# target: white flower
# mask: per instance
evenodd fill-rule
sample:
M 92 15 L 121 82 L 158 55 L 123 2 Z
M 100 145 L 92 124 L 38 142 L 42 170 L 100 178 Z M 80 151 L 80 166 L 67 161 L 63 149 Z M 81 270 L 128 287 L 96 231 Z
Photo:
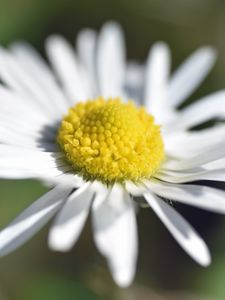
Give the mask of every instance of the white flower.
M 0 232 L 0 256 L 5 255 L 13 251 L 31 237 L 57 213 L 49 234 L 49 245 L 53 250 L 66 251 L 71 249 L 79 237 L 90 210 L 92 215 L 94 239 L 97 247 L 107 260 L 114 279 L 120 286 L 127 286 L 132 282 L 136 268 L 138 245 L 135 205 L 135 196 L 143 196 L 146 202 L 155 212 L 184 250 L 201 265 L 206 266 L 210 263 L 210 254 L 204 242 L 195 231 L 165 199 L 175 201 L 220 213 L 225 213 L 225 192 L 205 185 L 207 181 L 225 181 L 225 149 L 223 140 L 225 136 L 225 126 L 218 123 L 213 127 L 197 131 L 190 129 L 211 119 L 220 119 L 225 117 L 225 91 L 218 92 L 203 98 L 183 109 L 177 110 L 178 106 L 197 88 L 212 67 L 216 55 L 214 50 L 209 47 L 200 48 L 189 58 L 170 76 L 170 55 L 168 47 L 162 42 L 155 44 L 151 49 L 145 66 L 134 63 L 125 64 L 125 52 L 123 36 L 119 26 L 111 22 L 103 27 L 98 37 L 95 31 L 85 30 L 78 35 L 76 53 L 61 36 L 52 36 L 47 41 L 47 54 L 57 76 L 55 76 L 39 55 L 29 46 L 23 43 L 13 44 L 9 50 L 0 49 L 0 76 L 3 83 L 0 87 L 0 177 L 9 179 L 36 178 L 52 184 L 53 188 L 24 211 L 10 224 Z M 161 125 L 161 132 L 149 114 L 126 101 L 133 98 L 137 104 L 144 105 L 148 113 L 153 115 L 156 123 Z M 144 122 L 137 125 L 135 117 L 140 114 Z M 106 138 L 106 130 L 109 126 L 109 140 Z M 84 101 L 80 110 L 76 103 Z M 88 104 L 93 105 L 93 110 L 89 113 Z M 105 135 L 100 139 L 101 129 Z M 148 137 L 152 134 L 155 143 Z M 145 159 L 149 150 L 151 155 Z M 73 107 L 68 115 L 68 109 Z

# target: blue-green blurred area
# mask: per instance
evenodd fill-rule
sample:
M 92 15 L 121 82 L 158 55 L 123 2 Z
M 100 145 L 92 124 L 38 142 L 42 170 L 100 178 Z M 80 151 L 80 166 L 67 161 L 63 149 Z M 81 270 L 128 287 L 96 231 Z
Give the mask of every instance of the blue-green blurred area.
M 47 246 L 47 236 L 48 226 L 16 252 L 0 259 L 0 300 L 90 300 L 104 299 L 133 300 L 139 299 L 164 300 L 210 300 L 225 299 L 225 217 L 214 214 L 210 214 L 199 210 L 176 204 L 176 208 L 187 218 L 200 233 L 207 242 L 212 252 L 213 264 L 207 269 L 201 268 L 191 260 L 175 242 L 151 210 L 141 210 L 138 216 L 140 244 L 138 268 L 135 282 L 129 289 L 120 289 L 113 283 L 105 262 L 95 248 L 92 237 L 90 221 L 88 222 L 82 235 L 74 249 L 69 254 L 62 254 L 50 252 Z M 0 0 L 0 43 L 6 46 L 16 40 L 26 40 L 32 43 L 44 56 L 44 40 L 51 33 L 61 33 L 73 43 L 77 32 L 84 27 L 93 27 L 97 29 L 107 20 L 111 19 L 119 21 L 125 30 L 128 57 L 137 60 L 144 60 L 151 44 L 158 40 L 164 40 L 169 44 L 172 50 L 174 68 L 190 53 L 199 46 L 208 44 L 216 47 L 219 55 L 217 64 L 212 72 L 203 85 L 192 97 L 190 101 L 209 92 L 225 87 L 225 2 L 209 0 L 173 0 L 169 1 L 157 0 L 75 0 L 44 0 Z M 24 208 L 47 190 L 41 183 L 30 181 L 2 181 L 0 183 L 0 227 L 4 226 Z

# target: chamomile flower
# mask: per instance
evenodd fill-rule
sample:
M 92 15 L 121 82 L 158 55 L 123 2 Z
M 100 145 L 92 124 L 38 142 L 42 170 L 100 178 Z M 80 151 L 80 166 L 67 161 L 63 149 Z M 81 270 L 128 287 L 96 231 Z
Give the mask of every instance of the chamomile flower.
M 79 237 L 89 213 L 92 218 L 94 240 L 98 249 L 106 258 L 113 277 L 119 286 L 128 286 L 135 276 L 138 248 L 136 213 L 137 200 L 141 197 L 157 215 L 181 246 L 195 261 L 204 266 L 210 264 L 210 254 L 204 242 L 192 228 L 167 200 L 175 201 L 220 213 L 225 213 L 225 192 L 205 185 L 207 181 L 225 181 L 225 146 L 223 140 L 225 136 L 225 125 L 217 123 L 214 127 L 198 130 L 190 130 L 208 120 L 225 117 L 225 91 L 220 91 L 205 97 L 183 109 L 176 108 L 198 87 L 213 65 L 216 55 L 214 50 L 209 47 L 200 48 L 189 58 L 170 77 L 170 54 L 167 45 L 161 42 L 157 43 L 151 48 L 145 65 L 134 63 L 126 64 L 124 40 L 120 27 L 113 23 L 106 23 L 98 36 L 94 30 L 83 30 L 77 37 L 76 52 L 61 36 L 52 36 L 46 41 L 47 54 L 55 74 L 42 59 L 29 45 L 22 43 L 13 44 L 9 50 L 0 49 L 0 77 L 2 81 L 0 88 L 0 177 L 10 179 L 35 178 L 51 184 L 52 189 L 31 205 L 0 233 L 0 256 L 6 255 L 19 247 L 55 216 L 48 238 L 50 248 L 59 251 L 68 251 L 73 247 Z

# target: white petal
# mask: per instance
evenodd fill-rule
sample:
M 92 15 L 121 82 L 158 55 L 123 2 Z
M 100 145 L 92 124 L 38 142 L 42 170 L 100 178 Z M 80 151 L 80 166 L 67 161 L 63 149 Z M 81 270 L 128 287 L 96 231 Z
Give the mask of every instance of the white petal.
M 30 115 L 26 117 L 25 112 L 21 115 L 18 109 L 17 113 L 18 113 L 17 117 L 15 111 L 11 112 L 7 112 L 3 107 L 0 112 L 0 120 L 1 124 L 0 128 L 1 127 L 14 130 L 15 128 L 17 132 L 23 132 L 23 131 L 27 126 L 26 134 L 29 135 L 41 134 L 41 132 L 44 137 L 44 133 L 42 132 L 45 128 L 49 129 L 45 131 L 47 131 L 47 136 L 51 129 L 51 126 L 44 125 L 34 119 L 32 120 L 32 115 Z M 56 132 L 56 128 L 53 123 L 52 130 L 53 131 L 54 129 L 54 131 L 51 137 L 55 138 Z M 29 113 L 29 110 L 26 112 Z
M 64 157 L 64 154 L 61 152 L 43 152 L 39 150 L 36 150 L 24 149 L 20 147 L 6 145 L 0 144 L 0 159 L 2 155 L 3 156 L 6 157 L 19 155 L 23 156 L 28 155 L 32 155 L 32 154 L 54 161 L 55 159 L 59 159 Z
M 38 101 L 31 101 L 31 97 L 22 96 L 16 92 L 9 89 L 1 85 L 0 86 L 1 111 L 4 114 L 9 114 L 16 117 L 20 119 L 27 120 L 28 123 L 30 118 L 34 121 L 29 125 L 33 127 L 33 124 L 45 124 L 52 121 L 52 119 L 47 115 L 46 114 L 41 105 L 36 102 Z
M 0 116 L 0 142 L 8 144 L 17 145 L 23 147 L 33 147 L 45 149 L 49 148 L 53 150 L 53 151 L 57 151 L 58 146 L 56 144 L 55 139 L 57 128 L 57 124 L 54 123 L 50 124 L 42 121 L 42 118 L 39 119 L 38 113 L 35 118 L 34 114 L 30 114 L 30 109 L 24 109 L 21 114 L 20 108 L 23 108 L 18 105 L 18 109 L 12 107 L 12 111 L 10 111 L 10 107 L 5 106 L 4 100 L 1 107 Z M 1 96 L 1 90 L 0 92 L 0 98 Z M 5 101 L 8 98 L 4 98 Z M 33 112 L 36 112 L 35 108 Z
M 96 48 L 96 40 L 97 36 L 95 31 L 90 29 L 87 29 L 80 31 L 77 38 L 77 50 L 80 58 L 82 62 L 85 66 L 92 74 L 93 76 L 94 68 L 94 60 Z
M 134 196 L 139 197 L 137 196 L 142 196 L 144 191 L 142 187 L 140 187 L 131 181 L 126 181 L 125 186 L 126 189 L 128 193 L 129 193 Z
M 85 88 L 84 83 L 81 76 L 79 66 L 75 56 L 75 52 L 72 47 L 68 44 L 66 40 L 59 36 L 53 36 L 48 39 L 46 45 L 46 49 L 49 59 L 53 66 L 58 76 L 61 81 L 67 95 L 69 103 L 72 104 L 77 103 L 75 102 L 85 100 L 89 97 L 89 92 Z
M 42 111 L 54 120 L 55 116 L 54 112 L 52 109 L 51 104 L 47 101 L 47 97 L 45 93 L 40 88 L 37 83 L 23 68 L 23 64 L 17 59 L 11 55 L 2 48 L 0 48 L 0 75 L 3 81 L 18 93 L 18 94 L 27 98 L 31 98 L 33 101 L 37 101 L 42 109 Z
M 138 104 L 143 105 L 143 98 L 144 78 L 144 67 L 143 65 L 133 61 L 127 63 L 127 67 L 125 77 L 124 89 L 128 99 L 132 99 L 138 103 Z
M 97 39 L 97 35 L 95 31 L 90 29 L 84 29 L 79 32 L 77 39 L 76 45 L 79 57 L 85 69 L 89 76 L 90 80 L 91 89 L 95 97 L 99 96 L 99 92 L 97 91 L 96 70 L 96 58 L 95 60 L 96 53 Z
M 73 173 L 75 172 L 71 171 L 72 172 L 64 172 L 61 174 L 54 177 L 46 176 L 43 175 L 39 178 L 44 181 L 44 183 L 49 185 L 49 186 L 61 184 L 66 188 L 70 189 L 79 188 L 85 184 L 85 181 L 78 175 Z
M 52 153 L 44 152 L 37 150 L 22 148 L 14 146 L 4 145 L 0 145 L 0 168 L 2 171 L 7 170 L 5 171 L 21 170 L 22 174 L 24 171 L 31 175 L 33 174 L 33 177 L 43 175 L 43 177 L 56 176 L 68 171 L 71 170 L 71 166 L 64 161 L 62 153 Z
M 169 182 L 172 183 L 187 183 L 196 181 L 205 180 L 216 181 L 225 182 L 225 168 L 221 169 L 221 168 L 217 170 L 189 170 L 185 172 L 179 171 L 168 171 L 164 170 L 158 174 L 155 175 L 155 177 L 163 181 Z
M 209 163 L 205 164 L 204 165 L 204 169 L 207 170 L 216 170 L 225 169 L 225 157 L 222 158 L 214 161 L 210 161 Z
M 122 92 L 122 88 L 125 71 L 125 50 L 124 39 L 122 31 L 120 27 L 115 23 L 106 23 L 103 27 L 100 33 L 99 37 L 97 53 L 97 66 L 98 76 L 99 80 L 100 94 L 105 97 L 114 97 L 121 96 Z
M 198 155 L 203 153 L 221 143 L 221 141 L 225 139 L 225 125 L 218 125 L 213 127 L 196 131 L 182 132 L 172 133 L 164 136 L 165 150 L 168 155 L 174 157 L 183 157 L 190 158 L 198 154 Z
M 117 284 L 123 287 L 128 286 L 132 281 L 135 274 L 137 257 L 138 247 L 137 235 L 136 218 L 133 204 L 129 196 L 122 188 L 117 185 L 114 185 L 107 199 L 107 191 L 98 194 L 96 200 L 93 204 L 93 216 L 94 236 L 95 242 L 100 252 L 107 258 L 113 277 Z
M 3 178 L 19 179 L 22 178 L 33 178 L 50 181 L 57 184 L 62 182 L 67 185 L 74 187 L 79 187 L 82 183 L 81 178 L 75 175 L 70 165 L 64 161 L 62 153 L 58 152 L 53 153 L 49 152 L 42 151 L 39 149 L 31 149 L 13 146 L 11 145 L 0 145 L 0 177 Z
M 55 143 L 49 142 L 45 142 L 47 141 L 40 139 L 42 138 L 36 140 L 32 137 L 24 136 L 17 133 L 11 131 L 13 130 L 7 130 L 3 128 L 0 128 L 0 143 L 6 144 L 8 145 L 15 146 L 23 148 L 38 150 L 45 152 L 56 152 L 58 151 L 58 147 Z
M 44 184 L 48 184 L 50 187 L 58 184 L 62 184 L 67 187 L 71 188 L 77 188 L 83 185 L 83 182 L 81 178 L 75 174 L 75 175 L 71 172 L 60 172 L 56 169 L 45 169 L 43 166 L 42 170 L 33 172 L 31 170 L 21 169 L 12 168 L 0 169 L 0 178 L 9 179 L 37 179 L 43 181 Z
M 218 92 L 217 92 L 200 99 L 196 102 L 179 112 L 178 116 L 172 122 L 167 125 L 169 127 L 166 129 L 174 132 L 177 131 L 185 130 L 215 118 L 225 119 L 225 91 L 223 90 Z
M 46 62 L 36 50 L 29 43 L 22 41 L 18 41 L 13 43 L 10 46 L 10 50 L 19 58 L 30 65 L 34 66 L 35 70 L 35 72 L 41 72 L 40 74 L 44 75 L 45 78 L 51 78 L 54 82 L 53 75 Z
M 35 178 L 34 174 L 25 170 L 7 169 L 0 169 L 0 178 L 3 179 L 30 179 Z
M 193 93 L 195 89 L 199 86 L 211 69 L 214 64 L 216 57 L 216 53 L 214 49 L 209 47 L 203 47 L 194 52 L 175 72 L 171 78 L 169 86 L 169 99 L 174 106 L 178 106 L 180 104 L 188 97 Z
M 88 183 L 82 187 L 77 190 L 72 194 L 70 196 L 57 216 L 52 227 L 51 227 L 49 235 L 49 245 L 53 250 L 62 251 L 69 251 L 77 241 L 79 237 L 84 225 L 87 218 L 93 194 L 93 193 L 90 189 L 90 184 Z
M 173 184 L 157 181 L 149 181 L 145 183 L 150 190 L 159 196 L 168 199 L 177 201 L 186 204 L 191 205 L 215 212 L 225 214 L 225 192 L 217 189 L 205 186 L 195 185 Z
M 167 99 L 168 94 L 167 89 L 169 72 L 170 70 L 170 54 L 169 49 L 165 43 L 159 42 L 154 45 L 150 51 L 147 62 L 146 73 L 146 85 L 144 99 L 144 103 L 146 107 L 147 111 L 154 115 L 157 122 L 162 122 L 166 121 L 166 119 L 170 117 L 171 112 L 168 105 L 168 97 Z
M 170 158 L 163 164 L 162 169 L 169 170 L 187 170 L 197 168 L 202 166 L 205 164 L 211 163 L 212 161 L 220 159 L 225 157 L 225 144 L 224 142 L 222 143 L 221 141 L 221 143 L 215 146 L 210 147 L 212 148 L 207 148 L 205 152 L 196 155 L 185 159 L 179 158 L 173 158 L 175 159 Z
M 45 140 L 54 141 L 56 136 L 57 130 L 57 125 L 53 123 L 52 126 L 39 124 L 33 120 L 32 122 L 32 116 L 27 117 L 21 116 L 19 117 L 15 114 L 9 113 L 5 113 L 4 115 L 4 109 L 1 109 L 0 114 L 0 128 L 6 130 L 10 130 L 12 134 L 17 134 L 19 139 L 21 137 L 20 136 L 33 138 L 33 140 Z
M 3 256 L 15 250 L 24 243 L 30 238 L 48 222 L 60 207 L 67 196 L 69 192 L 63 188 L 57 187 L 52 190 L 46 194 L 36 201 L 16 218 L 13 222 L 0 232 L 0 256 Z
M 184 219 L 184 218 L 169 205 L 161 199 L 154 197 L 149 193 L 143 195 L 151 207 L 173 236 L 184 250 L 198 263 L 203 266 L 207 266 L 210 264 L 211 260 L 209 251 L 206 245 L 203 240 L 199 237 L 195 231 Z
M 56 169 L 47 169 L 43 168 L 42 170 L 36 170 L 32 171 L 32 170 L 20 168 L 14 167 L 16 168 L 1 168 L 0 173 L 0 178 L 3 179 L 24 179 L 31 178 L 29 179 L 47 180 L 52 180 L 56 179 L 56 182 L 58 182 L 57 179 L 58 176 L 63 174 L 63 172 L 61 172 Z
M 29 44 L 23 43 L 14 43 L 11 47 L 14 54 L 21 63 L 21 64 L 29 75 L 33 77 L 36 82 L 45 93 L 49 100 L 54 106 L 54 110 L 58 109 L 58 112 L 62 115 L 67 112 L 68 107 L 68 103 L 65 97 L 59 87 L 52 73 L 45 62 L 41 57 Z
M 1 145 L 0 143 L 0 166 L 3 167 L 9 167 L 14 164 L 18 166 L 28 166 L 29 168 L 29 164 L 33 165 L 34 166 L 39 164 L 41 168 L 44 164 L 47 167 L 56 167 L 62 165 L 62 164 L 64 160 L 63 156 L 64 157 L 63 153 L 59 152 L 51 153 L 53 152 L 44 152 L 34 149 L 27 149 L 19 147 L 6 145 Z M 11 158 L 11 162 L 10 164 L 10 160 Z M 26 165 L 26 161 L 27 159 L 27 163 Z M 66 165 L 66 163 L 63 164 Z
M 42 139 L 40 135 L 39 136 L 36 134 L 32 134 L 28 132 L 26 132 L 25 128 L 19 126 L 15 124 L 9 122 L 9 124 L 4 124 L 7 122 L 1 122 L 4 120 L 0 120 L 0 142 L 3 143 L 9 144 L 20 145 L 25 147 L 30 145 L 32 146 L 40 144 Z

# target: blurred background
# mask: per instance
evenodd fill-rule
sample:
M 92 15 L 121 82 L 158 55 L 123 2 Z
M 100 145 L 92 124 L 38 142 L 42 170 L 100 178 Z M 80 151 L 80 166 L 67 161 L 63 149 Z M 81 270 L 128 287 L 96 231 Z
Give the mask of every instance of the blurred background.
M 90 220 L 86 225 L 84 232 L 73 250 L 67 254 L 62 254 L 50 252 L 47 247 L 47 227 L 16 252 L 0 260 L 0 300 L 90 300 L 110 299 L 123 300 L 149 299 L 154 300 L 225 300 L 225 217 L 184 206 L 176 204 L 176 208 L 188 219 L 207 242 L 212 253 L 213 263 L 209 268 L 204 269 L 192 261 L 176 243 L 151 210 L 147 209 L 140 210 L 138 217 L 140 244 L 138 265 L 136 278 L 133 285 L 127 289 L 120 289 L 113 282 L 106 266 L 106 262 L 95 249 L 91 232 Z M 215 46 L 219 54 L 219 61 L 203 85 L 193 96 L 190 101 L 209 92 L 225 87 L 225 2 L 221 0 L 172 0 L 168 1 L 158 0 L 73 0 L 13 0 L 0 0 L 0 43 L 6 46 L 15 40 L 27 40 L 33 45 L 44 55 L 44 40 L 51 33 L 61 33 L 73 44 L 77 33 L 82 27 L 91 27 L 99 29 L 104 22 L 112 19 L 120 22 L 124 29 L 126 37 L 128 58 L 143 61 L 146 57 L 150 46 L 157 40 L 165 40 L 170 46 L 172 51 L 174 68 L 188 55 L 198 47 L 205 44 Z M 24 208 L 47 190 L 44 186 L 37 182 L 29 181 L 2 181 L 0 183 L 0 227 L 4 226 Z

